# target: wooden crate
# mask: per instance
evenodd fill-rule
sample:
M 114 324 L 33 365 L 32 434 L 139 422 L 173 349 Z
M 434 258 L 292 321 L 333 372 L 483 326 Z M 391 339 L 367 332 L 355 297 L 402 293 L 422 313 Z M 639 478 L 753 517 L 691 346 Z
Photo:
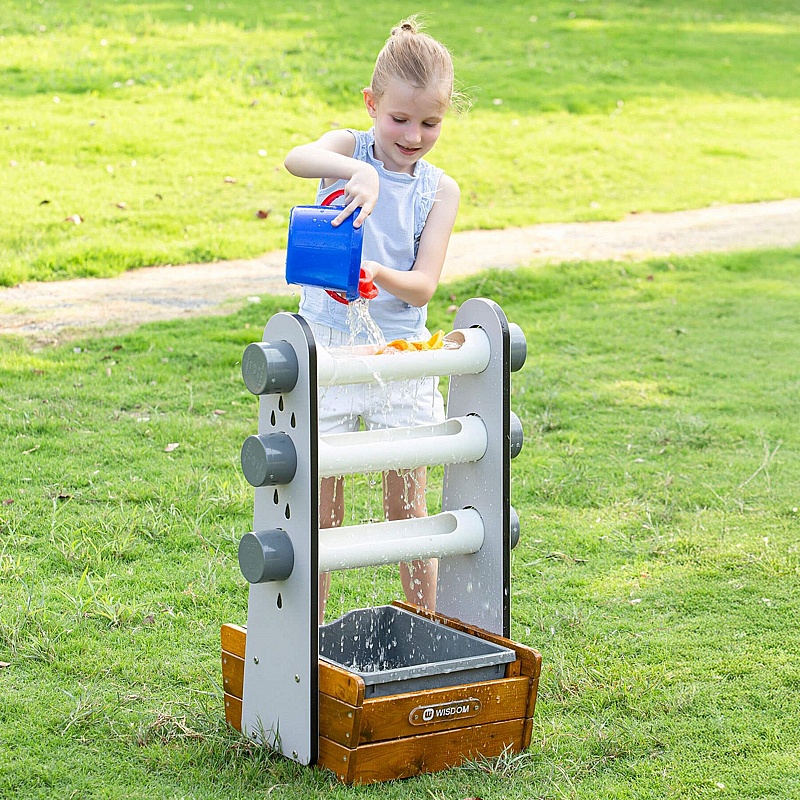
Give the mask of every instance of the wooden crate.
M 319 690 L 320 736 L 318 765 L 330 769 L 343 783 L 368 783 L 409 777 L 422 773 L 446 769 L 478 756 L 495 757 L 505 751 L 518 752 L 529 747 L 542 658 L 535 650 L 450 618 L 424 611 L 414 606 L 397 602 L 397 606 L 514 650 L 517 660 L 507 665 L 504 678 L 455 686 L 365 699 L 365 684 L 358 675 L 324 661 L 319 661 Z M 242 700 L 246 631 L 242 626 L 222 625 L 222 664 L 226 719 L 231 726 L 241 731 Z

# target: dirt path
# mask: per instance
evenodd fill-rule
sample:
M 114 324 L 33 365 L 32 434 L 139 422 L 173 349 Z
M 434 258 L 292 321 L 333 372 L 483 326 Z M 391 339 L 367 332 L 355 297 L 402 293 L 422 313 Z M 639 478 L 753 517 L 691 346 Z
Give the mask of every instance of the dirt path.
M 636 214 L 618 222 L 549 224 L 495 231 L 471 231 L 453 235 L 444 269 L 444 281 L 489 268 L 511 269 L 519 265 L 577 260 L 642 259 L 647 257 L 768 247 L 787 247 L 800 244 L 800 198 L 766 203 L 722 206 L 670 214 Z M 86 279 L 49 283 L 28 283 L 0 290 L 0 334 L 18 334 L 30 337 L 42 344 L 56 343 L 85 328 L 124 330 L 144 322 L 195 314 L 226 313 L 249 299 L 268 293 L 291 293 L 283 278 L 284 251 L 276 251 L 257 259 L 171 267 L 153 267 L 131 271 L 113 279 Z

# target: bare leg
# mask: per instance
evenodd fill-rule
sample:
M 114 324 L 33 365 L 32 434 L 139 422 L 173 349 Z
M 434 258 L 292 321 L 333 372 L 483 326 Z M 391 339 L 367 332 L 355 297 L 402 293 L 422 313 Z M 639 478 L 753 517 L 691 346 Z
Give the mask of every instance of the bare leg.
M 319 519 L 320 529 L 329 528 L 341 526 L 344 516 L 343 478 L 324 478 L 321 483 L 320 490 Z M 318 618 L 319 625 L 324 623 L 324 614 L 330 588 L 331 578 L 330 573 L 320 573 L 319 578 L 319 595 Z
M 426 467 L 420 467 L 413 470 L 400 472 L 394 471 L 384 473 L 384 511 L 388 520 L 408 519 L 427 516 L 427 510 L 425 494 L 426 482 Z M 429 559 L 400 564 L 401 581 L 407 601 L 434 612 L 436 603 L 436 591 L 438 572 L 438 559 Z

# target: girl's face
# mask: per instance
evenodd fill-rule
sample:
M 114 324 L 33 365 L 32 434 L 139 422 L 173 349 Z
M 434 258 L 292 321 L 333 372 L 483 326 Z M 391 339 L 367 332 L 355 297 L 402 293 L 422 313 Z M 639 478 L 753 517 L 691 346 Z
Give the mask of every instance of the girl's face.
M 365 105 L 374 122 L 375 134 L 375 154 L 383 163 L 387 170 L 413 174 L 415 164 L 431 150 L 439 137 L 446 106 L 437 87 L 418 89 L 400 80 L 394 80 L 380 98 L 376 98 L 370 88 L 364 90 Z

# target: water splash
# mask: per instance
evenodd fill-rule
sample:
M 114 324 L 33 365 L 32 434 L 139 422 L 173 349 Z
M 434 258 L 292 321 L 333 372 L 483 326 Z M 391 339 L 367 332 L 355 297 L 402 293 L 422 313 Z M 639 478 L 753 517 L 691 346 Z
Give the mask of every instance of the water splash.
M 385 339 L 382 332 L 369 313 L 369 301 L 363 298 L 359 298 L 349 303 L 347 313 L 347 322 L 350 333 L 351 344 L 362 343 L 364 339 L 369 344 L 374 344 L 380 347 L 385 346 Z

